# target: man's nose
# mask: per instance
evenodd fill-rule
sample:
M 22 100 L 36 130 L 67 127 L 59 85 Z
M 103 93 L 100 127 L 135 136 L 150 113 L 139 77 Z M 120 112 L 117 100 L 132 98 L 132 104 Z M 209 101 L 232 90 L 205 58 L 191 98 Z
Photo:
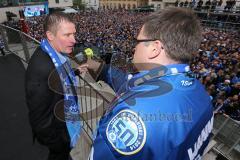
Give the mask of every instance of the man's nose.
M 76 42 L 76 40 L 73 34 L 71 37 L 71 42 L 75 44 Z

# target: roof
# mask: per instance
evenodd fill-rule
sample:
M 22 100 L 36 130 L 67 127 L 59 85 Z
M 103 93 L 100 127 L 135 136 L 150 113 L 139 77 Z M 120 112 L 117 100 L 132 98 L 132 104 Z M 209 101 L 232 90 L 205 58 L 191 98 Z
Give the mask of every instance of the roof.
M 78 11 L 70 7 L 65 7 L 63 11 L 61 12 L 68 13 L 78 13 Z

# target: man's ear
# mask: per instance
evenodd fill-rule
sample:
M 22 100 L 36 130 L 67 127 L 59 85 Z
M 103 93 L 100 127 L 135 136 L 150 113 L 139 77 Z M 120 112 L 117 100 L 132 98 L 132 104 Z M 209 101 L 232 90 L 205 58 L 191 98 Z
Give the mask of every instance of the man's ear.
M 54 38 L 55 37 L 53 33 L 49 31 L 47 31 L 46 34 L 48 40 L 52 41 Z
M 160 54 L 161 54 L 163 50 L 163 46 L 161 42 L 158 40 L 157 40 L 153 42 L 152 45 L 152 51 L 150 55 L 149 56 L 150 59 L 154 59 L 155 58 Z

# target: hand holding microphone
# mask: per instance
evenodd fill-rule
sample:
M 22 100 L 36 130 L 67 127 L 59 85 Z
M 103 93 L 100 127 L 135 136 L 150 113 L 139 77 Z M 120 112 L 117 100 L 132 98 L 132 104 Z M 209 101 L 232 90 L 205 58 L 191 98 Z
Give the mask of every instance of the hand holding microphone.
M 99 69 L 101 65 L 104 62 L 99 62 L 95 60 L 92 59 L 94 55 L 94 53 L 92 49 L 91 48 L 88 48 L 84 49 L 84 52 L 80 52 L 73 57 L 73 60 L 80 65 L 76 68 L 81 72 L 79 73 L 84 73 L 88 72 L 88 68 L 90 73 L 93 77 L 97 77 L 98 73 L 96 72 L 100 72 Z M 94 76 L 95 75 L 97 76 Z
M 92 59 L 92 58 L 94 54 L 93 55 L 93 50 L 91 48 L 87 48 L 83 50 L 85 51 L 81 52 L 82 51 L 78 52 L 74 57 L 71 58 L 78 64 L 81 65 L 85 63 L 90 59 Z

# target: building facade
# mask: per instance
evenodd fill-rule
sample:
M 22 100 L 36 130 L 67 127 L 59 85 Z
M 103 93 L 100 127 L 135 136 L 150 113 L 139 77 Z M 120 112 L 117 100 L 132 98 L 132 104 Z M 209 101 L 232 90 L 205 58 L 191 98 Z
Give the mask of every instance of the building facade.
M 154 10 L 163 9 L 167 7 L 175 6 L 176 2 L 178 1 L 178 4 L 187 2 L 188 6 L 186 7 L 189 7 L 190 3 L 193 2 L 195 3 L 194 7 L 196 7 L 198 2 L 201 0 L 199 0 L 99 0 L 99 7 L 102 9 L 121 9 L 132 9 L 148 5 L 151 6 L 152 6 L 156 9 Z M 218 6 L 217 9 L 222 10 L 223 10 L 226 5 L 226 3 L 227 1 L 231 1 L 233 0 L 222 0 L 222 2 L 221 6 Z M 235 8 L 238 7 L 240 8 L 240 1 L 235 0 L 237 1 L 236 2 Z M 203 6 L 205 6 L 206 2 L 210 0 L 203 0 Z M 215 1 L 219 2 L 221 0 L 211 0 L 210 1 L 211 3 Z M 91 0 L 83 0 L 86 1 L 93 1 Z
M 82 0 L 83 6 L 84 4 L 87 9 L 92 9 L 96 10 L 99 9 L 99 0 Z
M 48 0 L 49 4 L 49 8 L 53 8 L 58 7 L 62 8 L 65 7 L 69 7 L 73 6 L 73 0 Z
M 144 6 L 148 5 L 148 0 L 100 0 L 100 8 L 103 9 L 133 9 Z
M 148 4 L 151 6 L 153 6 L 156 10 L 163 9 L 166 7 L 174 6 L 176 1 L 177 0 L 149 0 Z
M 188 1 L 189 4 L 192 0 L 87 0 L 82 0 L 82 4 L 84 4 L 86 8 L 91 8 L 96 10 L 100 8 L 101 9 L 133 9 L 149 5 L 149 6 L 153 6 L 156 10 L 171 6 L 175 6 L 176 1 L 179 3 Z M 19 12 L 20 10 L 24 10 L 27 6 L 34 6 L 45 5 L 45 8 L 54 8 L 58 7 L 60 8 L 69 7 L 73 6 L 73 0 L 0 0 L 0 23 L 7 20 L 6 12 L 11 12 L 15 14 L 19 17 Z M 226 1 L 232 1 L 230 0 L 222 0 L 222 5 L 217 7 L 216 9 L 221 10 L 223 10 L 226 5 Z M 237 0 L 236 3 L 235 8 L 236 8 L 240 9 L 240 1 Z M 208 0 L 203 0 L 203 6 L 205 5 Z M 194 0 L 192 1 L 195 1 L 195 8 L 199 0 Z M 210 0 L 211 2 L 215 0 Z M 216 0 L 219 1 L 221 0 Z
M 187 6 L 185 7 L 190 7 L 190 3 L 195 2 L 194 7 L 197 7 L 197 5 L 200 0 L 149 0 L 148 3 L 148 4 L 153 6 L 156 9 L 163 9 L 167 7 L 174 6 L 175 6 L 176 2 L 178 2 L 178 6 L 181 6 L 181 2 L 183 6 L 184 6 L 187 1 Z M 221 1 L 221 5 L 220 6 L 216 6 L 216 9 L 219 10 L 224 10 L 225 7 L 227 3 L 225 2 L 230 1 L 235 1 L 233 0 L 211 0 L 210 1 L 211 4 L 215 1 L 217 2 L 217 4 Z M 235 5 L 233 8 L 236 9 L 240 8 L 240 2 L 239 0 L 235 0 L 236 4 Z M 203 5 L 201 6 L 206 6 L 206 2 L 210 0 L 207 0 L 201 0 L 203 1 Z

